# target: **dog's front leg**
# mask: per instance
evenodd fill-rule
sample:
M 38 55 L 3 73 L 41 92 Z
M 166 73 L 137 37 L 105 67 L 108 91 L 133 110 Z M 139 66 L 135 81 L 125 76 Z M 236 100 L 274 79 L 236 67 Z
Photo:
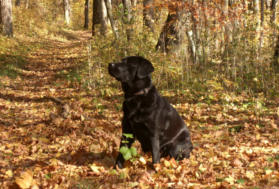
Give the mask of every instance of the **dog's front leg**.
M 131 137 L 126 137 L 130 135 L 130 136 L 134 134 L 131 133 L 133 133 L 129 124 L 127 120 L 124 118 L 122 121 L 122 134 L 121 141 L 119 149 L 123 146 L 127 146 L 129 149 L 135 140 L 135 136 Z M 119 152 L 114 168 L 117 166 L 122 169 L 124 165 L 125 160 L 122 154 Z
M 152 146 L 152 163 L 155 164 L 160 162 L 160 148 L 159 137 L 155 135 L 156 136 L 153 136 L 151 140 Z

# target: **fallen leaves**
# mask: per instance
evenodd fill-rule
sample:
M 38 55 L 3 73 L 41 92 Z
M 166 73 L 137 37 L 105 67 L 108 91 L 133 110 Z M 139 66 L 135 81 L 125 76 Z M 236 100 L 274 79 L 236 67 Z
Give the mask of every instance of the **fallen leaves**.
M 39 189 L 38 185 L 37 185 L 35 180 L 33 178 L 33 172 L 31 170 L 27 170 L 27 171 L 21 173 L 20 176 L 15 178 L 15 181 L 18 186 L 22 189 L 30 189 L 28 188 L 35 189 Z

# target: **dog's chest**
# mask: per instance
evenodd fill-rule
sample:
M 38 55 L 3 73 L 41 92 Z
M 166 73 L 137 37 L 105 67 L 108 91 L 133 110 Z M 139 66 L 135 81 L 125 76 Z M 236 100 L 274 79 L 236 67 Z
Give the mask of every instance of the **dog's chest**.
M 126 117 L 129 121 L 132 126 L 136 125 L 137 124 L 143 124 L 145 125 L 149 123 L 152 119 L 154 112 L 154 107 L 153 103 L 151 103 L 140 98 L 133 98 L 135 99 L 125 100 L 123 104 L 124 117 Z

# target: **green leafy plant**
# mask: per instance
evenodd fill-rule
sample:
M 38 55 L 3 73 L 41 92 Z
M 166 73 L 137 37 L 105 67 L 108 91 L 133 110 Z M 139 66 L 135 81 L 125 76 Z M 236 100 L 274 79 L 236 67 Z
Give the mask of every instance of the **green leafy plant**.
M 137 155 L 137 151 L 135 147 L 130 147 L 130 148 L 126 146 L 122 146 L 119 151 L 123 156 L 124 159 L 127 160 L 131 160 L 135 157 L 137 157 L 138 153 Z M 123 133 L 123 135 L 126 139 L 133 138 L 133 134 L 125 133 Z M 123 140 L 122 143 L 128 143 L 128 141 L 127 140 Z

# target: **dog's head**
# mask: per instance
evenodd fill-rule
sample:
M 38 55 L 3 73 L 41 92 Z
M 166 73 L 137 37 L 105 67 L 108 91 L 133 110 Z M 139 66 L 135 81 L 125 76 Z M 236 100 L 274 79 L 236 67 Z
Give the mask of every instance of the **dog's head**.
M 140 80 L 150 76 L 150 75 L 154 70 L 154 68 L 150 62 L 144 58 L 139 56 L 131 56 L 125 58 L 119 63 L 110 63 L 108 67 L 109 73 L 110 75 L 114 77 L 119 81 L 123 83 L 135 82 L 136 80 Z

